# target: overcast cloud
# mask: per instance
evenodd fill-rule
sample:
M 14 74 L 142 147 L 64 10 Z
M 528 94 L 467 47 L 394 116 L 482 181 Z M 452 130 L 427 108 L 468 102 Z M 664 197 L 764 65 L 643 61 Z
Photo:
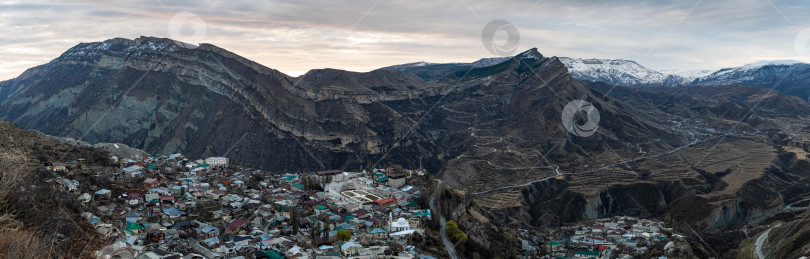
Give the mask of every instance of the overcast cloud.
M 520 32 L 519 52 L 536 46 L 543 55 L 585 58 L 612 58 L 631 59 L 653 69 L 717 69 L 765 60 L 792 59 L 806 61 L 810 58 L 797 56 L 795 40 L 801 31 L 810 26 L 810 3 L 803 1 L 754 0 L 618 1 L 517 0 L 495 1 L 460 0 L 434 1 L 369 0 L 341 1 L 330 0 L 288 1 L 277 0 L 252 2 L 234 0 L 196 1 L 145 0 L 140 1 L 4 1 L 0 7 L 0 80 L 11 79 L 30 67 L 48 62 L 79 42 L 101 41 L 115 37 L 134 38 L 141 36 L 170 37 L 169 22 L 179 13 L 188 12 L 198 16 L 204 23 L 205 35 L 194 34 L 195 23 L 185 23 L 180 32 L 181 40 L 191 39 L 216 45 L 291 75 L 299 75 L 310 69 L 327 67 L 358 71 L 366 71 L 385 66 L 418 61 L 439 62 L 468 62 L 493 55 L 481 43 L 481 31 L 488 22 L 498 18 L 512 23 Z M 495 35 L 497 40 L 506 40 L 504 33 Z

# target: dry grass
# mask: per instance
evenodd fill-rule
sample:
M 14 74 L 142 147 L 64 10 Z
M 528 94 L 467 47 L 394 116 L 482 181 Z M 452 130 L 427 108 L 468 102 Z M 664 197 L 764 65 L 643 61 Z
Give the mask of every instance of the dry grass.
M 523 206 L 519 201 L 521 194 L 517 189 L 507 189 L 502 191 L 484 195 L 474 200 L 475 204 L 482 207 L 490 209 L 500 209 L 510 207 L 519 206 Z
M 786 147 L 783 147 L 785 151 L 793 153 L 797 154 L 796 155 L 797 159 L 801 160 L 805 160 L 810 159 L 810 153 L 807 152 L 800 148 L 788 146 L 784 146 Z
M 23 198 L 18 190 L 25 187 L 20 185 L 24 183 L 28 175 L 26 171 L 30 170 L 28 160 L 25 155 L 18 152 L 9 151 L 0 153 L 0 210 L 3 214 L 0 214 L 0 255 L 6 258 L 47 258 L 54 253 L 47 250 L 48 245 L 40 238 L 40 235 L 28 230 L 23 222 L 16 219 L 23 215 L 19 211 L 15 211 L 14 201 Z
M 51 177 L 49 173 L 41 172 L 42 157 L 55 157 L 59 154 L 53 150 L 67 150 L 65 156 L 74 156 L 78 154 L 70 153 L 71 147 L 50 140 L 19 128 L 0 122 L 2 133 L 0 144 L 0 258 L 95 258 L 95 252 L 109 242 L 94 230 L 91 224 L 79 216 L 82 210 L 75 198 L 53 190 L 44 185 L 44 178 Z M 44 147 L 51 147 L 51 153 L 40 152 Z
M 22 223 L 9 214 L 0 216 L 0 256 L 7 258 L 48 258 L 55 254 L 48 249 L 49 245 L 41 239 L 39 235 L 31 231 L 26 230 Z

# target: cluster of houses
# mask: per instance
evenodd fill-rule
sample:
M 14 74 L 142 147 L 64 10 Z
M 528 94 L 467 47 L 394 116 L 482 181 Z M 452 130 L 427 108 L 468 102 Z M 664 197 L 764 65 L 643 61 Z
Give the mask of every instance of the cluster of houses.
M 232 166 L 227 158 L 213 157 L 202 160 L 189 160 L 179 153 L 168 156 L 156 155 L 140 159 L 113 159 L 121 164 L 119 172 L 97 176 L 110 178 L 114 183 L 109 186 L 88 186 L 68 177 L 69 167 L 54 163 L 46 168 L 54 172 L 54 178 L 48 181 L 54 188 L 71 194 L 85 206 L 84 218 L 91 222 L 98 232 L 116 241 L 97 253 L 99 258 L 433 258 L 412 244 L 414 237 L 424 235 L 423 225 L 432 219 L 431 210 L 419 207 L 420 187 L 407 185 L 407 179 L 423 172 L 419 171 L 386 169 L 357 172 L 346 172 L 338 170 L 293 174 L 276 175 L 261 171 Z
M 672 228 L 668 228 L 662 221 L 625 216 L 619 216 L 611 218 L 600 219 L 584 223 L 572 224 L 556 229 L 553 236 L 535 235 L 528 235 L 529 231 L 524 231 L 521 241 L 522 248 L 527 255 L 535 254 L 542 250 L 550 258 L 633 258 L 633 255 L 641 255 L 645 258 L 660 258 L 647 253 L 649 247 L 657 243 L 673 238 L 680 239 L 685 237 L 673 233 Z

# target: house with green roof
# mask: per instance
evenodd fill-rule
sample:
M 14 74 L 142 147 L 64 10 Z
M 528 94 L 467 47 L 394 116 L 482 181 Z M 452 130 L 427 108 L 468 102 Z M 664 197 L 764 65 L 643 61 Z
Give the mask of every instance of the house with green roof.
M 134 223 L 128 223 L 125 229 L 125 233 L 129 235 L 138 235 L 139 229 L 142 227 L 138 224 Z
M 303 185 L 299 184 L 292 184 L 290 185 L 292 189 L 296 189 L 300 191 L 305 191 L 305 187 Z
M 266 253 L 267 257 L 271 259 L 284 259 L 287 258 L 280 253 L 276 251 L 272 250 L 267 250 Z

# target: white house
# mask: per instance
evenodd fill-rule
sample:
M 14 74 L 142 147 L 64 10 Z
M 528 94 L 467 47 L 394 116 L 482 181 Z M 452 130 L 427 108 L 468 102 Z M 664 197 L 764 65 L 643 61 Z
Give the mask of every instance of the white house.
M 222 157 L 210 157 L 206 159 L 205 158 L 205 163 L 210 165 L 211 166 L 227 166 L 229 165 L 229 161 L 228 158 Z

